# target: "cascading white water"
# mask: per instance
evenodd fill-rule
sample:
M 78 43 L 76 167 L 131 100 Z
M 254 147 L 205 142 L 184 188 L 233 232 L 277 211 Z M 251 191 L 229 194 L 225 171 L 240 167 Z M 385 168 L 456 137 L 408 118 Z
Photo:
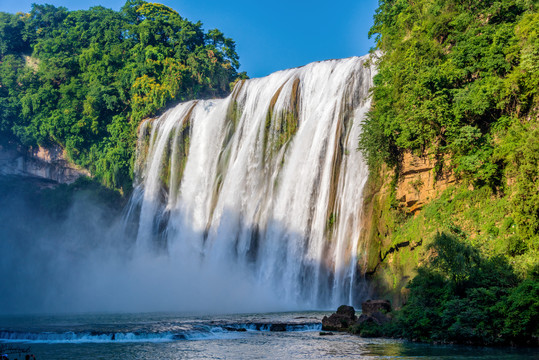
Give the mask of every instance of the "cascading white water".
M 177 271 L 191 273 L 194 283 L 202 269 L 223 270 L 233 268 L 243 279 L 267 290 L 282 302 L 296 308 L 325 308 L 358 301 L 359 270 L 362 191 L 368 177 L 367 166 L 356 148 L 362 120 L 370 105 L 369 94 L 375 67 L 366 65 L 367 56 L 313 63 L 303 67 L 281 71 L 266 77 L 239 82 L 228 99 L 183 102 L 158 118 L 141 123 L 137 152 L 136 171 L 137 186 L 131 202 L 130 217 L 138 226 L 136 245 L 139 253 L 158 252 L 177 260 Z

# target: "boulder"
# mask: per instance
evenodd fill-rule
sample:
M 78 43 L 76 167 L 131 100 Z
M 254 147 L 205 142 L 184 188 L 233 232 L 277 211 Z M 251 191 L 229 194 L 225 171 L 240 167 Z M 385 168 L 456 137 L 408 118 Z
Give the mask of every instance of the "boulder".
M 351 318 L 355 318 L 355 310 L 352 306 L 342 305 L 337 309 L 336 314 L 347 317 Z
M 337 312 L 329 316 L 330 317 L 325 316 L 322 320 L 322 330 L 331 331 L 347 331 L 349 327 L 357 321 L 357 317 L 355 315 L 355 310 L 352 306 L 342 305 L 337 309 Z
M 377 312 L 386 313 L 392 312 L 391 311 L 391 305 L 389 301 L 387 300 L 368 300 L 362 303 L 362 314 L 369 315 L 370 315 Z
M 391 317 L 387 314 L 386 314 L 379 312 L 375 312 L 375 313 L 367 315 L 368 314 L 361 314 L 357 322 L 357 324 L 361 325 L 365 324 L 370 323 L 378 325 L 382 325 L 387 323 L 391 321 Z
M 391 315 L 389 314 L 391 311 L 391 306 L 389 301 L 385 300 L 369 300 L 362 303 L 362 313 L 359 318 L 357 322 L 358 325 L 369 325 L 367 324 L 383 325 L 391 321 Z
M 321 336 L 328 336 L 335 335 L 331 332 L 326 332 L 322 331 L 318 334 Z

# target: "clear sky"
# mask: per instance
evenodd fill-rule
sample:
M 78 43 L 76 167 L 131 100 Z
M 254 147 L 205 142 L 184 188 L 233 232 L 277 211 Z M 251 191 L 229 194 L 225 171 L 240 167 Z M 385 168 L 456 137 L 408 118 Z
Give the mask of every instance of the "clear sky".
M 240 57 L 240 71 L 246 71 L 250 77 L 264 76 L 278 70 L 304 65 L 310 62 L 329 59 L 347 57 L 366 54 L 374 44 L 373 40 L 368 38 L 367 33 L 373 22 L 373 16 L 378 0 L 282 0 L 263 1 L 251 0 L 153 0 L 172 8 L 191 21 L 201 21 L 205 30 L 217 28 L 236 41 L 236 49 Z M 30 11 L 31 3 L 45 3 L 66 7 L 71 10 L 86 9 L 98 5 L 118 10 L 123 6 L 126 0 L 0 0 L 0 11 L 13 13 Z

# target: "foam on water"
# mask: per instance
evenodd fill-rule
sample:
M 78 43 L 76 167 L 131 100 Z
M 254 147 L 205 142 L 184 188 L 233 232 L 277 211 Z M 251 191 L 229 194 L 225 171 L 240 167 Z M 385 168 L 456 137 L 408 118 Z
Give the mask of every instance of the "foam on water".
M 0 334 L 0 342 L 4 342 L 41 343 L 98 343 L 121 342 L 161 342 L 172 341 L 175 339 L 175 335 L 169 332 L 153 334 L 123 333 L 104 333 L 100 334 L 84 333 L 76 333 L 71 331 L 60 333 L 47 332 L 39 333 L 9 332 L 3 330 Z
M 305 324 L 299 323 L 232 323 L 221 325 L 201 324 L 194 326 L 187 326 L 187 329 L 181 330 L 157 332 L 112 332 L 90 331 L 77 332 L 73 331 L 55 332 L 50 331 L 36 332 L 6 331 L 0 331 L 0 342 L 11 343 L 48 343 L 52 344 L 71 343 L 129 343 L 150 342 L 154 343 L 187 340 L 233 339 L 245 337 L 247 332 L 267 332 L 278 331 L 280 332 L 317 331 L 321 330 L 321 323 L 309 323 Z

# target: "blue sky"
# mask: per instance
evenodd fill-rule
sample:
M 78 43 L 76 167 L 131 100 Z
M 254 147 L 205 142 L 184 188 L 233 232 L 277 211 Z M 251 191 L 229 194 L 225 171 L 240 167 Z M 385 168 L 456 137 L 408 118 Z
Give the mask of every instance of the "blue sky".
M 246 71 L 250 77 L 264 76 L 277 70 L 304 65 L 310 62 L 366 54 L 374 44 L 373 40 L 368 38 L 367 33 L 373 22 L 373 15 L 377 5 L 377 0 L 287 0 L 259 1 L 253 0 L 154 0 L 175 9 L 184 17 L 194 22 L 201 20 L 205 31 L 216 27 L 235 40 L 241 64 L 240 71 Z M 32 3 L 48 3 L 57 6 L 64 6 L 71 10 L 84 9 L 99 5 L 116 10 L 121 8 L 126 0 L 0 0 L 0 11 L 14 13 L 19 11 L 28 12 Z

